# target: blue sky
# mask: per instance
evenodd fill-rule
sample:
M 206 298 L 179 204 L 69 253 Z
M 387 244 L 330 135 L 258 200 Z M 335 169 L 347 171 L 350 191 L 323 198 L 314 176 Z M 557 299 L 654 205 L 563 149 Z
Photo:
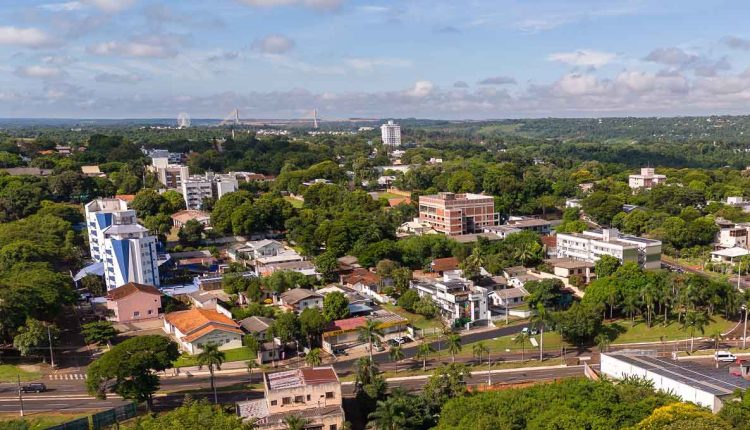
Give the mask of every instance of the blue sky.
M 428 0 L 201 0 L 163 1 L 147 0 L 0 0 L 0 117 L 86 117 L 90 118 L 171 117 L 184 110 L 194 117 L 224 117 L 237 106 L 244 118 L 301 118 L 316 106 L 324 118 L 367 117 L 406 117 L 464 119 L 503 118 L 511 117 L 726 114 L 750 114 L 750 3 L 741 1 L 537 0 L 474 0 L 458 1 Z

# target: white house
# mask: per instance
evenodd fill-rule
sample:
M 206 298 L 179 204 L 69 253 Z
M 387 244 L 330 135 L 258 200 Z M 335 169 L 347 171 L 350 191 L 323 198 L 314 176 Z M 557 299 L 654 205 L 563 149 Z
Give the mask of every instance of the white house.
M 181 349 L 192 355 L 200 353 L 204 345 L 211 343 L 218 345 L 220 350 L 234 349 L 242 347 L 242 339 L 243 333 L 238 324 L 230 318 L 214 310 L 206 309 L 192 309 L 184 311 L 174 312 L 165 315 L 163 328 L 165 332 L 173 336 Z
M 619 259 L 622 263 L 635 262 L 645 269 L 659 269 L 661 265 L 661 248 L 662 244 L 660 241 L 622 234 L 617 229 L 586 230 L 582 233 L 557 233 L 557 258 L 566 258 L 594 263 L 603 255 L 609 255 Z

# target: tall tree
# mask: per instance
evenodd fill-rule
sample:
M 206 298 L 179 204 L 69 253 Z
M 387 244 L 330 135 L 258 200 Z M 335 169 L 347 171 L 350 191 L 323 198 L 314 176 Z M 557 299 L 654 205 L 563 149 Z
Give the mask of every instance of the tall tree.
M 321 352 L 320 348 L 314 348 L 308 352 L 305 358 L 306 365 L 313 367 L 318 366 L 322 363 L 322 359 Z
M 435 350 L 430 343 L 425 341 L 419 346 L 415 355 L 415 358 L 423 360 L 423 371 L 427 370 L 426 369 L 426 363 L 427 359 L 431 353 L 435 352 Z
M 115 346 L 97 359 L 88 367 L 86 384 L 89 394 L 94 395 L 98 398 L 105 399 L 107 391 L 111 388 L 114 392 L 126 399 L 141 402 L 146 401 L 149 409 L 153 406 L 152 398 L 153 394 L 159 387 L 159 377 L 157 373 L 163 371 L 172 366 L 173 361 L 179 357 L 178 347 L 176 343 L 162 336 L 154 335 L 149 335 L 130 338 Z
M 373 348 L 373 343 L 378 341 L 379 335 L 383 334 L 381 329 L 379 329 L 379 322 L 371 320 L 367 320 L 363 326 L 359 327 L 358 332 L 358 340 L 362 342 L 366 342 L 368 346 L 369 357 L 372 362 Z
M 455 355 L 462 350 L 462 340 L 460 335 L 456 333 L 453 333 L 447 336 L 447 348 L 452 358 L 452 362 L 455 362 Z
M 705 313 L 696 311 L 688 311 L 684 318 L 683 325 L 683 329 L 689 331 L 691 344 L 690 345 L 690 352 L 693 352 L 695 332 L 698 331 L 704 334 L 706 326 L 708 326 L 709 322 L 708 318 Z
M 86 342 L 90 344 L 105 345 L 109 345 L 112 339 L 117 336 L 118 332 L 111 321 L 96 321 L 82 325 L 82 333 Z
M 327 321 L 332 321 L 345 318 L 349 316 L 349 310 L 348 308 L 349 302 L 346 296 L 340 292 L 333 292 L 325 295 L 323 302 L 323 314 Z
M 526 343 L 530 340 L 530 336 L 528 332 L 524 331 L 522 331 L 514 337 L 513 342 L 516 344 L 520 344 L 522 351 L 522 361 L 525 361 L 525 347 Z
M 214 403 L 218 404 L 218 398 L 214 380 L 214 370 L 221 370 L 221 366 L 227 358 L 224 352 L 219 350 L 219 345 L 214 343 L 209 342 L 209 343 L 203 345 L 202 351 L 195 357 L 200 370 L 204 366 L 208 367 L 211 389 L 214 394 Z

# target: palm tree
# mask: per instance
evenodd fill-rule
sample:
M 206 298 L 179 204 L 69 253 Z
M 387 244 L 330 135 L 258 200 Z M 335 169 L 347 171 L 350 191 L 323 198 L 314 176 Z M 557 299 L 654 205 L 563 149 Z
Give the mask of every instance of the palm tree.
M 397 396 L 392 395 L 384 400 L 378 400 L 376 404 L 376 409 L 368 415 L 369 420 L 367 428 L 378 430 L 398 430 L 406 428 L 407 421 L 407 417 L 398 405 L 403 401 Z
M 378 335 L 382 335 L 382 331 L 378 327 L 379 323 L 377 321 L 367 320 L 364 326 L 358 327 L 359 335 L 358 337 L 359 341 L 368 343 L 368 347 L 370 360 L 372 360 L 372 347 L 374 342 L 378 340 Z
M 250 375 L 250 383 L 252 383 L 252 373 L 254 368 L 258 367 L 256 362 L 254 361 L 256 360 L 250 360 L 246 362 L 247 368 L 247 370 Z
M 217 344 L 213 343 L 208 343 L 203 346 L 202 352 L 197 355 L 196 360 L 200 370 L 204 365 L 208 367 L 210 378 L 211 390 L 213 391 L 215 403 L 218 403 L 218 398 L 214 382 L 214 370 L 221 370 L 221 366 L 224 362 L 226 357 L 224 352 L 219 350 Z
M 464 277 L 468 279 L 475 280 L 480 276 L 481 269 L 484 263 L 483 259 L 481 255 L 481 250 L 478 245 L 473 248 L 472 253 L 463 260 L 461 267 Z
M 601 353 L 602 352 L 606 352 L 609 347 L 611 343 L 609 336 L 603 333 L 599 333 L 594 339 Z
M 530 338 L 530 336 L 527 332 L 523 331 L 517 335 L 513 340 L 515 344 L 520 344 L 522 349 L 522 361 L 525 361 L 525 346 L 526 342 L 528 342 Z
M 430 343 L 424 341 L 419 347 L 416 353 L 415 358 L 423 360 L 423 371 L 426 370 L 426 361 L 429 354 L 435 352 L 435 350 Z
M 356 380 L 355 387 L 359 388 L 372 383 L 378 371 L 377 367 L 373 364 L 372 360 L 367 357 L 360 357 L 356 363 Z
M 305 426 L 309 423 L 307 420 L 298 415 L 286 415 L 283 420 L 286 425 L 288 430 L 304 430 Z
M 515 259 L 519 261 L 524 267 L 540 259 L 542 248 L 538 242 L 534 241 L 535 242 L 528 242 L 516 249 L 514 255 Z
M 320 348 L 315 348 L 310 350 L 308 354 L 306 355 L 305 360 L 306 364 L 312 367 L 319 366 L 322 362 L 322 357 Z
M 480 342 L 475 343 L 472 348 L 473 352 L 473 355 L 478 358 L 480 365 L 481 363 L 483 354 L 485 353 L 489 354 L 489 348 L 485 346 L 483 342 L 479 341 Z
M 462 340 L 460 335 L 455 333 L 449 335 L 447 339 L 448 346 L 448 350 L 452 357 L 452 362 L 455 362 L 455 355 L 462 350 L 462 346 L 461 342 Z
M 389 356 L 392 361 L 396 362 L 402 360 L 404 357 L 404 353 L 400 345 L 397 345 L 390 348 L 389 352 Z M 397 370 L 395 371 L 398 371 L 398 367 Z
M 683 322 L 683 329 L 690 329 L 690 353 L 694 352 L 693 351 L 694 341 L 694 335 L 696 330 L 700 331 L 702 334 L 705 332 L 705 328 L 709 322 L 707 317 L 705 313 L 701 312 L 693 311 L 688 311 L 685 316 Z
M 631 319 L 631 326 L 635 326 L 635 316 L 639 308 L 638 303 L 638 299 L 634 294 L 630 294 L 625 296 L 623 301 L 622 308 Z
M 723 336 L 719 330 L 713 332 L 710 336 L 711 341 L 712 339 L 714 352 L 715 356 L 720 344 L 723 339 Z M 719 366 L 719 362 L 718 360 L 714 360 L 718 369 Z
M 542 303 L 537 303 L 537 310 L 535 314 L 531 316 L 530 323 L 538 327 L 540 334 L 539 357 L 539 361 L 543 361 L 543 347 L 544 329 L 546 324 L 550 322 L 551 318 L 551 315 L 543 305 Z

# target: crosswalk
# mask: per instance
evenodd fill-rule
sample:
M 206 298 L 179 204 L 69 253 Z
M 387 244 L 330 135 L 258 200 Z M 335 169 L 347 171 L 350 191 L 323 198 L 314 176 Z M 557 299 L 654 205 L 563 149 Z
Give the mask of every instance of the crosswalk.
M 85 380 L 87 376 L 86 374 L 76 373 L 62 373 L 58 374 L 51 374 L 47 376 L 51 380 Z

